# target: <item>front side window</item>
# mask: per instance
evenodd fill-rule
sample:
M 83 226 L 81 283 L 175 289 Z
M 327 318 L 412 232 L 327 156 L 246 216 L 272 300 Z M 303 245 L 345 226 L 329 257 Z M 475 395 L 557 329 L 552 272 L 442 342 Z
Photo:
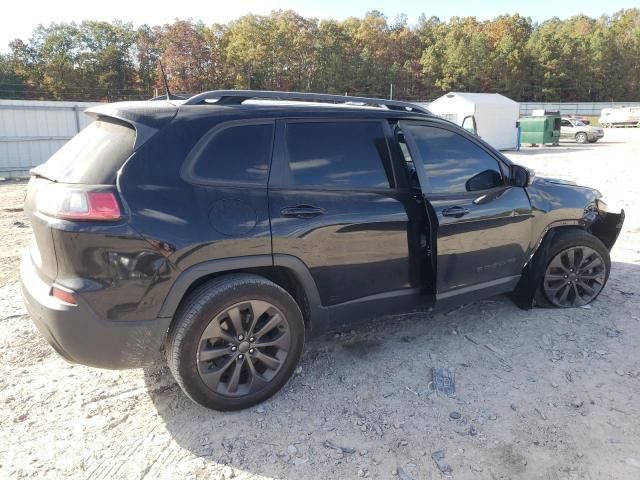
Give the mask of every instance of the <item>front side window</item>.
M 430 193 L 437 194 L 462 193 L 491 189 L 504 184 L 502 173 L 497 160 L 479 146 L 461 135 L 452 131 L 440 128 L 418 125 L 406 125 L 405 130 L 412 136 L 424 164 L 424 168 L 430 187 Z
M 385 133 L 382 123 L 370 121 L 349 121 L 347 122 L 291 122 L 286 125 L 285 146 L 288 158 L 288 170 L 285 175 L 286 183 L 299 186 L 321 186 L 327 188 L 335 187 L 370 188 L 386 188 L 390 187 L 389 156 Z
M 260 184 L 266 184 L 268 176 L 273 136 L 273 122 L 257 124 L 239 124 L 214 130 L 204 136 L 192 150 L 187 161 L 190 165 L 189 174 L 197 179 L 212 182 L 230 182 Z

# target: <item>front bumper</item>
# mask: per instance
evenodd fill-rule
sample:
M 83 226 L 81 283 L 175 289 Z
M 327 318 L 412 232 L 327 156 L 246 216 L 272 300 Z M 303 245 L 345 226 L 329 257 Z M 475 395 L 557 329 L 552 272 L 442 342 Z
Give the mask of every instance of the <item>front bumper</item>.
M 57 352 L 68 361 L 96 367 L 113 369 L 132 368 L 144 366 L 159 358 L 161 350 L 171 318 L 160 318 L 148 321 L 112 321 L 99 318 L 91 308 L 80 296 L 76 295 L 78 305 L 73 305 L 62 302 L 49 295 L 51 287 L 39 277 L 28 250 L 22 256 L 20 274 L 22 295 L 27 310 L 39 331 Z
M 601 240 L 610 251 L 612 249 L 622 229 L 625 219 L 625 213 L 624 209 L 621 209 L 620 213 L 606 212 L 602 212 L 594 223 L 590 226 L 589 230 Z

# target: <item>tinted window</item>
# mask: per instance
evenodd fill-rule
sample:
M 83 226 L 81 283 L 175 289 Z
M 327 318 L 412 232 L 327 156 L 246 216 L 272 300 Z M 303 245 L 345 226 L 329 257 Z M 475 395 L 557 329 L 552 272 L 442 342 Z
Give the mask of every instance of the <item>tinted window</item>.
M 273 133 L 273 123 L 230 126 L 221 130 L 214 131 L 204 136 L 189 155 L 197 159 L 190 172 L 194 177 L 214 181 L 229 181 L 245 183 L 255 183 L 266 184 L 268 175 Z
M 127 124 L 115 120 L 101 119 L 90 124 L 58 150 L 47 162 L 35 170 L 39 173 L 54 180 L 71 183 L 103 184 L 114 183 L 117 171 L 132 154 L 136 135 L 134 128 Z
M 469 140 L 458 134 L 448 130 L 432 127 L 411 125 L 406 127 L 415 140 L 424 164 L 427 177 L 430 183 L 430 192 L 435 193 L 445 193 L 466 192 L 489 189 L 503 184 L 502 175 L 497 161 L 484 150 Z
M 370 188 L 389 187 L 390 183 L 385 168 L 389 168 L 387 142 L 382 124 L 378 122 L 308 122 L 293 122 L 286 125 L 286 143 L 289 159 L 289 184 L 309 186 Z

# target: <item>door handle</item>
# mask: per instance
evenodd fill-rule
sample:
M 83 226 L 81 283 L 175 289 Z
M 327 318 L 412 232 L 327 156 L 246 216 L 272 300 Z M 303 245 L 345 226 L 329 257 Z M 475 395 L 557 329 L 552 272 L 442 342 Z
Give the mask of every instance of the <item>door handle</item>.
M 304 219 L 308 219 L 316 217 L 322 215 L 326 213 L 325 209 L 309 205 L 296 205 L 298 206 L 286 207 L 281 210 L 281 215 L 285 217 L 299 218 Z
M 459 206 L 451 206 L 453 207 L 449 207 L 442 210 L 442 215 L 446 217 L 460 218 L 470 213 L 470 211 L 466 208 Z

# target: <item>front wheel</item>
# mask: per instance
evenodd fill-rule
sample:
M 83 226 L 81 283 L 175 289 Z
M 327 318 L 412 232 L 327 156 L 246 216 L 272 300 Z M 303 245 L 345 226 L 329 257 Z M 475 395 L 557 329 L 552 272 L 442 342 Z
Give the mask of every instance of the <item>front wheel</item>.
M 168 335 L 166 352 L 170 370 L 187 396 L 197 403 L 216 410 L 238 410 L 252 406 L 274 395 L 290 378 L 301 356 L 304 342 L 304 325 L 301 311 L 293 298 L 283 288 L 260 276 L 248 274 L 232 274 L 211 281 L 196 289 L 181 305 Z
M 610 258 L 608 250 L 598 238 L 587 232 L 575 228 L 559 233 L 551 245 L 544 275 L 539 291 L 537 303 L 543 306 L 552 306 L 562 308 L 579 307 L 593 302 L 601 292 L 607 282 L 610 271 Z
M 587 134 L 583 132 L 580 132 L 575 135 L 576 142 L 580 144 L 584 144 L 588 142 L 588 138 Z

